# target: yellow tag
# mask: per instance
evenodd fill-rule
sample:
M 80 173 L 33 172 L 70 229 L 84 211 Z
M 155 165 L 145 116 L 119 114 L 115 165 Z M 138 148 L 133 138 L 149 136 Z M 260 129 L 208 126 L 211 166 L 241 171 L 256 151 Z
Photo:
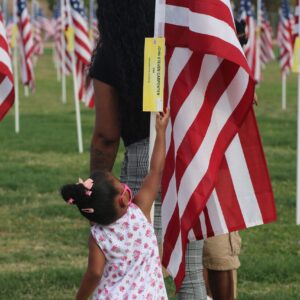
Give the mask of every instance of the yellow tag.
M 14 49 L 16 44 L 17 36 L 18 32 L 18 28 L 16 24 L 14 24 L 12 28 L 12 32 L 10 44 L 11 48 Z
M 300 63 L 300 39 L 298 36 L 295 41 L 294 50 L 292 60 L 292 72 L 297 73 L 299 73 Z
M 65 35 L 67 39 L 67 49 L 69 52 L 73 52 L 74 50 L 74 28 L 70 26 L 69 26 L 65 32 Z
M 143 96 L 143 111 L 152 112 L 158 112 L 163 110 L 163 100 L 164 86 L 165 64 L 165 38 L 145 38 L 144 64 L 144 73 Z
M 93 31 L 91 28 L 89 31 L 89 39 L 92 40 L 93 40 Z
M 256 36 L 257 38 L 261 37 L 261 29 L 258 25 L 256 28 Z

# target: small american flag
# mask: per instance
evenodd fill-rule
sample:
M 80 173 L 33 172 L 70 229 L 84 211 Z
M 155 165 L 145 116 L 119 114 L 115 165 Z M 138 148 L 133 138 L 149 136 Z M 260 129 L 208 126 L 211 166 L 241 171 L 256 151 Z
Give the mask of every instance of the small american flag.
M 6 38 L 6 34 L 3 21 L 2 13 L 0 9 L 0 122 L 12 106 L 14 102 L 14 84 L 12 70 L 11 59 L 9 53 L 9 48 L 8 43 Z
M 294 42 L 297 36 L 299 36 L 299 25 L 300 9 L 300 1 L 298 0 L 296 0 L 295 14 L 294 18 L 294 22 L 293 39 L 293 45 L 294 43 Z
M 290 71 L 292 66 L 293 46 L 293 27 L 294 21 L 290 11 L 288 0 L 282 0 L 280 9 L 279 14 L 279 18 L 278 31 L 277 38 L 279 46 L 280 54 L 279 58 L 280 62 L 281 71 L 286 74 Z
M 32 60 L 31 60 L 33 55 L 34 47 L 32 30 L 29 16 L 27 6 L 27 0 L 16 0 L 17 6 L 18 24 L 20 35 L 20 45 L 21 67 L 21 71 L 22 81 L 24 85 L 29 85 L 32 89 L 34 86 L 34 78 Z
M 167 129 L 166 162 L 162 182 L 162 194 L 163 264 L 173 277 L 178 291 L 185 274 L 185 256 L 186 244 L 190 241 L 237 230 L 273 221 L 276 217 L 273 194 L 252 107 L 255 83 L 243 51 L 237 38 L 229 0 L 189 0 L 166 0 L 166 7 L 165 33 L 167 49 L 165 98 L 170 109 L 171 119 Z
M 261 31 L 261 47 L 260 58 L 263 65 L 264 65 L 275 59 L 275 56 L 273 51 L 272 34 L 272 28 L 267 10 L 265 4 L 266 3 L 262 0 L 261 3 L 261 18 L 262 18 L 261 22 L 262 26 Z
M 33 12 L 32 21 L 33 33 L 34 47 L 33 54 L 36 56 L 42 55 L 44 51 L 44 43 L 42 37 L 42 22 L 43 14 L 41 9 L 36 1 L 34 1 L 32 5 L 34 5 Z
M 65 57 L 64 62 L 65 67 L 64 70 L 64 75 L 68 75 L 71 74 L 72 70 L 72 62 L 71 55 L 67 49 L 67 41 L 65 35 L 63 38 L 65 42 L 63 48 L 62 39 L 63 30 L 62 27 L 62 22 L 60 0 L 59 0 L 56 5 L 54 9 L 55 29 L 54 42 L 55 40 L 55 49 L 56 57 L 58 60 L 58 66 L 62 72 L 62 57 L 64 53 Z M 67 17 L 67 12 L 64 4 L 63 8 L 65 25 L 66 25 Z
M 257 82 L 260 81 L 260 74 L 259 65 L 257 61 L 257 48 L 256 25 L 256 21 L 254 17 L 254 14 L 251 2 L 251 0 L 241 0 L 240 5 L 239 13 L 240 19 L 245 21 L 246 23 L 246 34 L 248 37 L 248 42 L 244 47 L 245 54 L 251 70 L 253 76 Z
M 76 61 L 76 74 L 79 91 L 78 89 L 79 99 L 85 103 L 88 107 L 92 108 L 94 105 L 94 94 L 92 81 L 87 82 L 87 67 L 90 65 L 92 53 L 92 44 L 89 38 L 88 23 L 84 9 L 83 3 L 79 0 L 67 0 L 70 1 L 72 22 L 74 27 L 75 33 L 75 42 L 74 46 Z

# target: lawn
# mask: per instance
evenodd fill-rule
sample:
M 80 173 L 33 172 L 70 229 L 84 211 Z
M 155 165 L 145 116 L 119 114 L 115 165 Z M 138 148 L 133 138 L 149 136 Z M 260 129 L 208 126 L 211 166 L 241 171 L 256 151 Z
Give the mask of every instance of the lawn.
M 26 99 L 20 86 L 20 134 L 14 134 L 14 110 L 10 112 L 0 124 L 0 137 L 1 141 L 0 156 L 0 300 L 15 299 L 53 299 L 57 300 L 73 299 L 87 262 L 87 240 L 89 229 L 87 222 L 80 217 L 74 207 L 66 206 L 59 196 L 59 187 L 66 182 L 72 182 L 79 177 L 87 178 L 89 171 L 89 147 L 94 119 L 94 112 L 82 106 L 81 112 L 84 143 L 84 154 L 78 154 L 73 93 L 71 79 L 67 80 L 68 94 L 67 104 L 62 104 L 60 84 L 57 80 L 50 48 L 39 60 L 36 67 L 36 91 Z M 280 100 L 281 96 L 280 75 L 276 61 L 264 70 L 264 81 L 258 89 L 259 104 L 256 110 L 277 204 L 278 222 L 241 232 L 243 240 L 242 252 L 240 257 L 242 265 L 238 273 L 238 299 L 243 300 L 295 300 L 300 299 L 300 230 L 295 224 L 296 134 L 297 89 L 295 74 L 288 77 L 288 102 L 286 111 L 282 111 Z M 118 175 L 123 153 L 123 147 L 121 147 L 114 170 Z M 174 299 L 174 289 L 170 278 L 167 282 L 170 298 Z

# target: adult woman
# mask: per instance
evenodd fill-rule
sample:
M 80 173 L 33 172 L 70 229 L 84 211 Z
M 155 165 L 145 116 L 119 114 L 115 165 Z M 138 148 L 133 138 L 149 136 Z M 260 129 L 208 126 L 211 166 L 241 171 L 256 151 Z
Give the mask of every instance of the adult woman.
M 121 181 L 127 183 L 135 193 L 139 188 L 148 168 L 149 120 L 149 114 L 142 112 L 143 51 L 144 47 L 144 38 L 153 36 L 155 0 L 141 0 L 137 1 L 131 0 L 98 0 L 98 10 L 97 14 L 101 38 L 96 48 L 90 74 L 94 81 L 96 117 L 91 146 L 91 171 L 102 170 L 112 170 L 121 137 L 126 148 L 121 174 Z M 202 242 L 192 242 L 188 247 L 186 257 L 186 276 L 176 299 L 206 299 L 206 293 L 203 281 L 202 270 Z M 155 209 L 155 217 L 154 224 L 159 243 L 161 239 L 160 209 L 161 201 L 157 199 Z

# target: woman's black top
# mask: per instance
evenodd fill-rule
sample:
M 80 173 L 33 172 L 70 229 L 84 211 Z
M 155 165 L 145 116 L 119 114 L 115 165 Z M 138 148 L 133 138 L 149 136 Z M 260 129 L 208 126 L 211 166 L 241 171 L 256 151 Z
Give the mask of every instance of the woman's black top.
M 154 18 L 154 0 L 143 0 L 147 5 L 144 6 L 151 15 L 148 19 L 145 32 L 139 32 L 139 39 L 130 39 L 127 43 L 136 43 L 129 46 L 132 48 L 124 49 L 128 45 L 124 45 L 125 35 L 134 35 L 135 28 L 129 34 L 126 30 L 131 30 L 129 26 L 124 25 L 124 40 L 118 39 L 113 45 L 111 36 L 107 37 L 104 26 L 101 38 L 101 46 L 97 48 L 90 70 L 90 77 L 103 82 L 112 86 L 117 90 L 118 94 L 120 119 L 121 125 L 121 136 L 126 146 L 139 141 L 145 138 L 149 137 L 149 132 L 150 114 L 142 111 L 143 83 L 143 59 L 144 37 L 153 36 Z M 106 25 L 106 20 L 104 20 L 103 24 Z

